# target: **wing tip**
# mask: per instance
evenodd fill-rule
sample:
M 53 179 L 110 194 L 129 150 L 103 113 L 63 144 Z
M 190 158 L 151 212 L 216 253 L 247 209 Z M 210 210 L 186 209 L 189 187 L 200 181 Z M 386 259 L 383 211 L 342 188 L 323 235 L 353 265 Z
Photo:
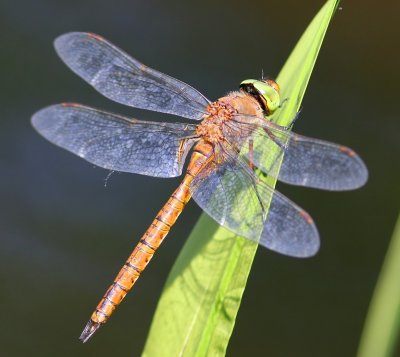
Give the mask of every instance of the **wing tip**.
M 319 252 L 320 246 L 320 239 L 318 231 L 316 225 L 311 217 L 308 213 L 304 211 L 299 211 L 300 215 L 305 221 L 308 226 L 309 224 L 310 232 L 307 234 L 309 238 L 305 240 L 307 244 L 300 244 L 302 246 L 288 253 L 287 255 L 298 258 L 310 258 L 315 256 Z
M 293 257 L 300 258 L 311 258 L 315 256 L 316 256 L 320 249 L 320 240 L 318 239 L 319 240 L 315 241 L 313 245 L 311 245 L 304 250 L 300 252 L 299 251 L 297 255 L 292 255 Z
M 55 112 L 61 108 L 86 108 L 82 104 L 70 102 L 72 103 L 66 102 L 67 103 L 54 104 L 43 108 L 37 111 L 32 115 L 30 120 L 32 125 L 39 133 L 43 133 L 44 127 L 48 128 L 49 123 L 52 121 L 56 121 Z
M 367 183 L 369 177 L 369 173 L 367 168 L 365 164 L 361 158 L 355 153 L 351 157 L 355 163 L 349 171 L 347 175 L 344 176 L 342 182 L 338 184 L 337 188 L 332 188 L 332 191 L 349 191 L 361 188 Z
M 297 258 L 309 258 L 315 256 L 318 252 L 320 248 L 320 239 L 317 227 L 312 218 L 306 211 L 295 205 L 297 209 L 297 215 L 292 216 L 291 223 L 285 227 L 285 222 L 291 218 L 286 218 L 282 221 L 280 221 L 280 226 L 274 233 L 270 232 L 266 226 L 265 230 L 264 243 L 263 245 L 269 249 L 281 254 Z M 293 224 L 297 227 L 294 231 L 293 229 Z
M 83 38 L 91 38 L 100 41 L 105 41 L 105 38 L 100 35 L 97 34 L 92 32 L 87 32 L 73 31 L 71 32 L 67 32 L 60 35 L 55 38 L 54 43 L 55 48 L 57 49 L 69 39 L 73 37 L 76 38 L 80 37 Z
M 359 180 L 357 188 L 364 186 L 367 182 L 369 177 L 369 173 L 366 165 L 362 159 L 357 155 L 357 158 L 360 166 L 359 175 Z
M 61 48 L 65 43 L 67 39 L 79 33 L 80 32 L 67 32 L 56 37 L 53 43 L 55 48 L 57 52 L 58 53 Z
M 348 181 L 348 185 L 342 188 L 342 190 L 352 190 L 357 189 L 365 185 L 368 180 L 368 170 L 365 164 L 359 155 L 355 151 L 350 148 L 346 146 L 338 146 L 341 153 L 349 157 L 353 164 L 349 173 L 349 175 L 352 179 Z
M 105 39 L 101 36 L 94 33 L 89 32 L 85 32 L 73 31 L 74 32 L 69 32 L 62 34 L 55 38 L 53 42 L 54 47 L 58 55 L 59 54 L 62 58 L 61 54 L 70 46 L 68 42 L 73 38 L 73 39 L 82 38 L 91 38 L 95 39 L 99 41 L 105 41 Z
M 40 128 L 44 118 L 46 117 L 43 114 L 53 107 L 55 106 L 53 105 L 51 105 L 43 108 L 35 112 L 31 117 L 31 124 L 36 130 L 40 132 Z

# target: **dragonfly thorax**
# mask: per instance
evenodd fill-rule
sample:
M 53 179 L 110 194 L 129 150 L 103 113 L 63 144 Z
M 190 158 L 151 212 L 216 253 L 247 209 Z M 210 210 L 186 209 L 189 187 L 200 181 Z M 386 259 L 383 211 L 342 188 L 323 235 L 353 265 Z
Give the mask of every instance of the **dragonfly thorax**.
M 224 132 L 224 122 L 231 120 L 236 111 L 231 105 L 220 100 L 215 102 L 210 104 L 207 108 L 208 113 L 205 117 L 201 124 L 196 128 L 196 133 L 206 141 L 212 143 L 210 144 L 215 144 L 224 140 L 225 135 Z
M 254 129 L 254 125 L 244 125 L 241 123 L 243 120 L 248 121 L 248 124 L 254 124 L 259 121 L 264 119 L 264 111 L 255 99 L 250 95 L 242 91 L 234 91 L 207 106 L 208 115 L 206 114 L 201 124 L 197 127 L 196 131 L 197 135 L 213 145 L 220 144 L 229 143 L 240 148 L 242 142 L 249 136 Z

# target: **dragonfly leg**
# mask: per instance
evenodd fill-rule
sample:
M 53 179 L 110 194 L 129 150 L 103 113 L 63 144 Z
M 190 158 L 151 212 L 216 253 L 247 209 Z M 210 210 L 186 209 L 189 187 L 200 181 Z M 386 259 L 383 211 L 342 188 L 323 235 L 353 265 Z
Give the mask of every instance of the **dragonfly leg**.
M 287 127 L 284 127 L 288 129 L 292 129 L 293 126 L 295 122 L 296 122 L 300 115 L 303 109 L 304 108 L 300 108 L 293 119 L 291 121 Z
M 295 122 L 296 122 L 300 115 L 302 111 L 302 108 L 299 109 L 299 110 L 291 121 L 287 126 L 280 125 L 275 123 L 271 121 L 270 122 L 270 123 L 279 128 L 287 131 L 292 129 L 293 126 Z M 285 100 L 287 100 L 286 98 Z
M 278 139 L 269 129 L 265 127 L 264 130 L 274 143 L 280 147 L 283 151 L 285 151 L 287 147 L 286 146 L 283 142 Z
M 254 144 L 253 139 L 249 139 L 249 152 L 248 156 L 249 162 L 249 166 L 251 171 L 254 171 Z

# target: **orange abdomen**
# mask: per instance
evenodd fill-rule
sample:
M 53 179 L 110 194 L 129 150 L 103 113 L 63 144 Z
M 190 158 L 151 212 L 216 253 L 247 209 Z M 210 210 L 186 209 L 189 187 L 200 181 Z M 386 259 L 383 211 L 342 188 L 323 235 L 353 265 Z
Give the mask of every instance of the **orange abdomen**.
M 193 179 L 207 164 L 212 159 L 213 149 L 211 145 L 200 141 L 195 147 L 184 179 L 160 211 L 140 240 L 102 299 L 93 313 L 80 338 L 83 342 L 87 341 L 100 326 L 106 322 L 112 313 L 120 303 L 128 292 L 133 286 L 147 265 L 177 219 L 191 197 L 189 187 Z

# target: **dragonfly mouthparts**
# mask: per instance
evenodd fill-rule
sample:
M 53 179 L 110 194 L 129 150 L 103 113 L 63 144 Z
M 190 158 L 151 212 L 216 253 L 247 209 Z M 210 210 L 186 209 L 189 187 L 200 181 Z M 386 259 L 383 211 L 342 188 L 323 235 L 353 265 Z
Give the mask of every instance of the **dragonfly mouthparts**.
M 88 341 L 94 333 L 98 330 L 101 325 L 101 323 L 97 323 L 93 321 L 90 319 L 79 338 L 80 341 L 84 343 Z

